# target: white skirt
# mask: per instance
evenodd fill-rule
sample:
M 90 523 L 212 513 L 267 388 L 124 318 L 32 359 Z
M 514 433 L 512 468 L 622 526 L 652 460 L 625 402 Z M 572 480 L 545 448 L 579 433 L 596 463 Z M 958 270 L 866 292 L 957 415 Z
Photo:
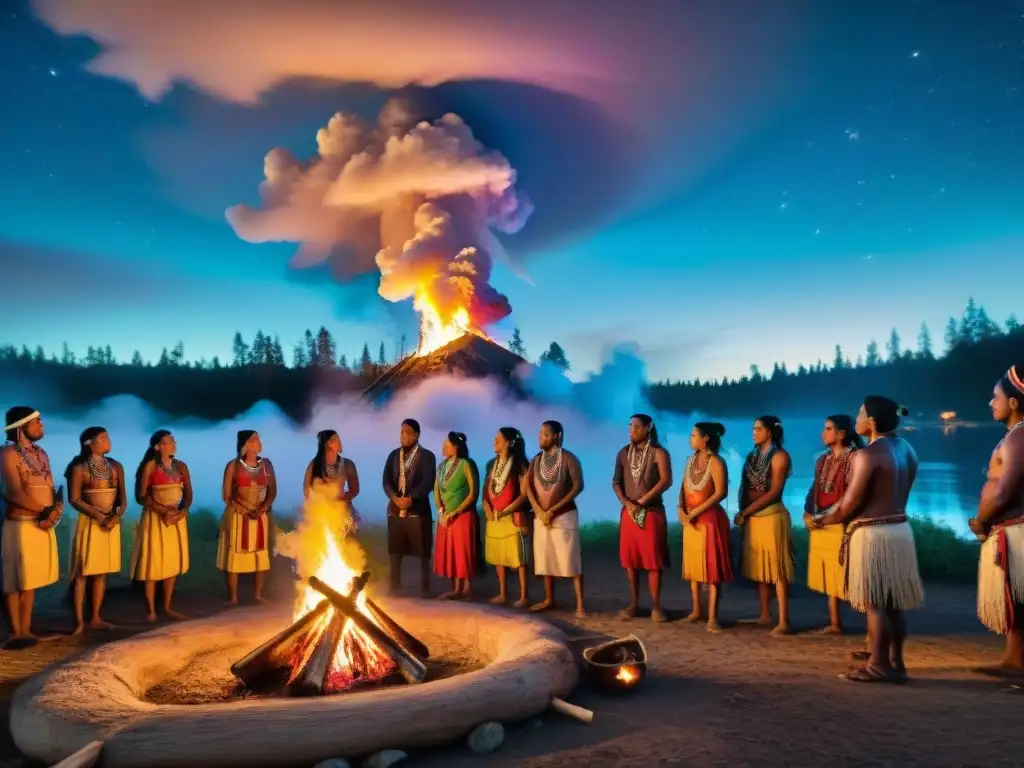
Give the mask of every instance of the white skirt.
M 913 534 L 910 524 L 906 522 L 859 526 L 853 531 L 850 538 L 847 559 L 848 602 L 856 611 L 865 612 L 869 606 L 902 610 L 909 610 L 921 607 L 924 603 L 924 588 L 920 577 Z
M 980 621 L 991 631 L 1005 635 L 1010 629 L 1009 605 L 1007 599 L 1007 582 L 1009 581 L 1010 596 L 1016 606 L 1024 603 L 1024 525 L 1013 525 L 994 532 L 986 539 L 981 548 L 978 575 L 977 611 Z M 1001 536 L 1006 536 L 1007 562 L 1002 566 L 998 563 L 999 543 Z
M 582 574 L 582 563 L 577 510 L 572 510 L 557 517 L 551 526 L 546 526 L 538 520 L 534 523 L 533 537 L 535 574 L 539 576 L 564 577 L 576 577 Z

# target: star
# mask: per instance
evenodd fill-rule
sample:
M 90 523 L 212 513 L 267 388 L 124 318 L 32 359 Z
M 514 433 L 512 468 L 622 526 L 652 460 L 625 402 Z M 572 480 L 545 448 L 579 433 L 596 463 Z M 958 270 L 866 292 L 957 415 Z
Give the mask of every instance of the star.
M 920 52 L 919 50 L 911 51 L 910 58 L 915 59 L 919 58 L 920 56 Z
M 859 130 L 851 128 L 845 129 L 845 134 L 850 141 L 859 141 Z
M 821 233 L 821 229 L 819 228 L 814 230 L 814 235 L 818 235 Z
M 56 69 L 52 67 L 48 69 L 48 72 L 51 77 L 57 77 L 59 73 L 57 69 Z
M 779 208 L 784 211 L 788 208 L 788 202 L 783 201 L 780 205 Z

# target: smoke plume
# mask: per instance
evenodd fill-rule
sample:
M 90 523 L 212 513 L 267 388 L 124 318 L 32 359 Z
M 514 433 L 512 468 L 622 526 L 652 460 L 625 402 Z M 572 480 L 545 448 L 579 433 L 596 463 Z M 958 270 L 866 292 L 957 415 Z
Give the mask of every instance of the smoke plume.
M 493 232 L 516 233 L 524 226 L 534 207 L 515 187 L 516 173 L 506 158 L 485 148 L 459 116 L 450 113 L 433 122 L 416 122 L 404 102 L 388 101 L 372 127 L 357 116 L 337 112 L 317 134 L 317 155 L 303 163 L 284 148 L 275 148 L 266 155 L 259 209 L 237 204 L 225 213 L 238 236 L 252 243 L 282 241 L 300 244 L 291 264 L 299 269 L 330 262 L 333 274 L 344 277 L 367 272 L 375 263 L 381 274 L 379 294 L 391 302 L 428 297 L 444 322 L 450 322 L 456 309 L 465 307 L 473 325 L 481 328 L 510 314 L 508 299 L 491 285 L 492 256 L 505 254 Z

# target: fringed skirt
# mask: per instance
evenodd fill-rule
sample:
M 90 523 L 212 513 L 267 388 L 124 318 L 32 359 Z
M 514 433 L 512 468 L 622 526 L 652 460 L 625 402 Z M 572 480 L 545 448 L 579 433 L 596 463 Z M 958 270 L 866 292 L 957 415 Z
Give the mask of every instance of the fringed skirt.
M 871 606 L 904 611 L 921 607 L 924 602 L 924 588 L 919 574 L 914 537 L 910 524 L 904 523 L 865 525 L 857 528 L 850 534 L 846 568 L 846 581 L 848 601 L 855 610 L 864 612 Z
M 820 528 L 814 528 L 809 531 L 809 543 L 807 585 L 809 590 L 846 600 L 845 569 L 840 564 L 839 555 L 843 539 L 844 527 L 841 523 Z
M 719 505 L 705 511 L 691 524 L 683 524 L 683 554 L 682 577 L 684 581 L 715 584 L 733 581 L 731 533 L 728 517 Z
M 791 538 L 791 522 L 789 512 L 783 504 L 776 503 L 749 518 L 743 526 L 741 555 L 742 563 L 742 574 L 746 579 L 759 583 L 775 584 L 780 582 L 791 583 L 794 569 Z
M 669 556 L 666 513 L 663 507 L 649 507 L 647 511 L 642 527 L 638 526 L 626 509 L 622 509 L 620 516 L 619 549 L 620 563 L 623 568 L 651 571 L 666 569 L 669 565 Z
M 981 547 L 978 576 L 977 612 L 982 624 L 993 632 L 1005 634 L 1021 625 L 1017 612 L 1018 607 L 1024 604 L 1024 525 L 1016 524 L 994 530 Z

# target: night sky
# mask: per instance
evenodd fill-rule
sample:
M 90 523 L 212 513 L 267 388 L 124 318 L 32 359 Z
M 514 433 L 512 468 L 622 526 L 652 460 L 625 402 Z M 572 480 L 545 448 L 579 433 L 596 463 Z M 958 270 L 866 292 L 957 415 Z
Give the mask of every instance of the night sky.
M 278 333 L 287 351 L 307 327 L 328 326 L 350 357 L 416 331 L 411 306 L 381 300 L 375 270 L 332 276 L 331 268 L 290 269 L 295 243 L 250 243 L 239 237 L 224 216 L 236 204 L 258 205 L 266 152 L 284 146 L 302 160 L 316 153 L 316 132 L 339 110 L 372 118 L 397 93 L 429 120 L 454 111 L 481 143 L 507 157 L 536 210 L 519 233 L 499 236 L 509 255 L 497 261 L 492 283 L 509 297 L 514 313 L 493 331 L 504 340 L 517 325 L 532 355 L 557 339 L 580 374 L 597 366 L 609 342 L 638 342 L 652 378 L 738 376 L 752 363 L 829 361 L 836 342 L 854 359 L 872 337 L 883 343 L 893 325 L 911 346 L 924 319 L 941 349 L 944 321 L 973 296 L 1000 322 L 1020 306 L 1017 267 L 1024 255 L 1024 6 L 1011 0 L 854 2 L 675 2 L 450 3 L 378 2 L 347 10 L 344 3 L 147 0 L 6 0 L 0 19 L 0 93 L 6 106 L 0 125 L 0 257 L 6 300 L 0 342 L 77 349 L 108 342 L 123 360 L 136 349 L 152 359 L 181 339 L 189 357 L 229 357 L 234 331 Z

